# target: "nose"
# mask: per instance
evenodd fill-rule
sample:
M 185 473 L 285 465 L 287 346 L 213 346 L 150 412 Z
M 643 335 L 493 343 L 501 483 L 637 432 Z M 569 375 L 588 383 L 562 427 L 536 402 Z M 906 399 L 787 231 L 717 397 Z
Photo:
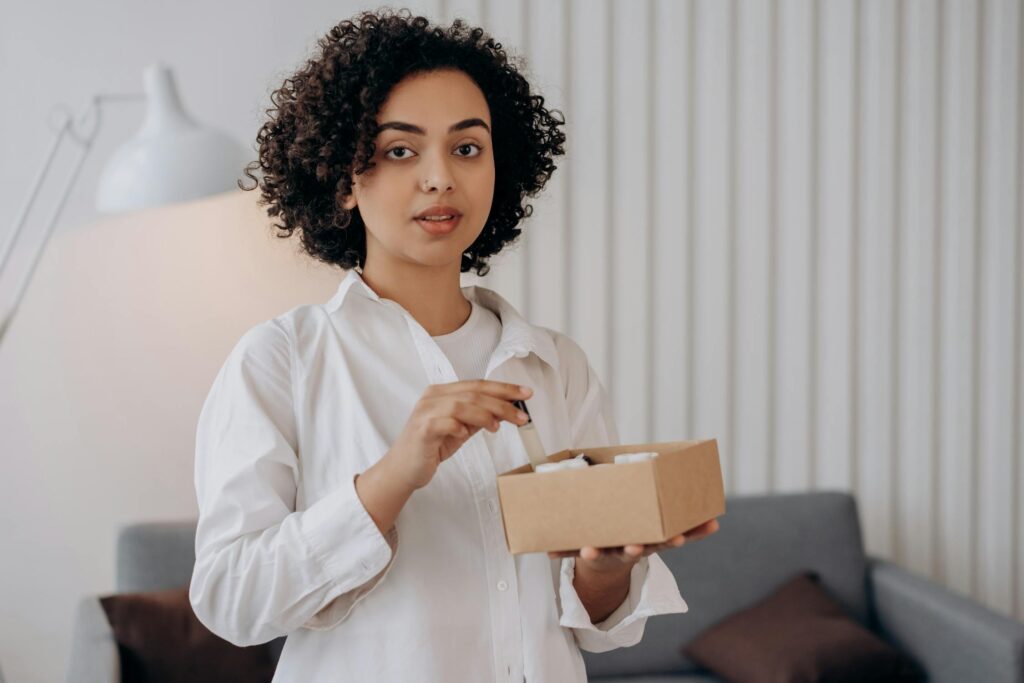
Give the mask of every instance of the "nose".
M 442 155 L 431 155 L 432 161 L 428 161 L 421 187 L 424 191 L 431 192 L 439 188 L 443 191 L 450 191 L 454 189 L 454 178 L 448 165 L 448 160 Z

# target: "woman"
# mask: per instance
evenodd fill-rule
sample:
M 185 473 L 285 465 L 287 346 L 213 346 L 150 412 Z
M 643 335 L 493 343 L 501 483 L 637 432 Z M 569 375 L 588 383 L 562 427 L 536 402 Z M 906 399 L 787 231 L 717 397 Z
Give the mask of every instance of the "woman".
M 487 273 L 487 259 L 515 240 L 531 207 L 522 203 L 544 187 L 565 139 L 556 120 L 492 38 L 457 21 L 445 31 L 405 12 L 364 13 L 337 26 L 320 42 L 320 52 L 274 94 L 271 116 L 259 133 L 258 187 L 283 237 L 298 233 L 308 254 L 349 271 L 328 303 L 298 307 L 246 332 L 214 381 L 199 420 L 195 474 L 200 513 L 190 600 L 199 619 L 216 634 L 243 647 L 288 635 L 274 681 L 586 681 L 580 648 L 598 652 L 637 643 L 649 615 L 687 611 L 671 573 L 653 552 L 682 544 L 682 534 L 663 545 L 512 556 L 505 546 L 495 476 L 527 462 L 516 428 L 526 420 L 512 402 L 526 399 L 546 450 L 619 443 L 607 396 L 581 348 L 564 334 L 528 323 L 499 294 L 482 287 L 460 287 L 460 272 Z M 714 521 L 687 534 L 697 539 L 718 529 Z

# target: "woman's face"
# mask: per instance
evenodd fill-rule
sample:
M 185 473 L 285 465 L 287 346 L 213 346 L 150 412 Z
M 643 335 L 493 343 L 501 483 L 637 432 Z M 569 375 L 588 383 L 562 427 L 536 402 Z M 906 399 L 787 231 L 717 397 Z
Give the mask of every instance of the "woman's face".
M 490 111 L 482 91 L 468 75 L 458 70 L 443 70 L 409 76 L 395 85 L 379 112 L 377 122 L 383 128 L 375 141 L 374 168 L 353 178 L 353 194 L 342 204 L 347 210 L 357 206 L 366 228 L 367 261 L 398 259 L 430 266 L 461 264 L 461 254 L 477 239 L 490 213 L 494 190 L 495 170 L 491 139 Z M 436 204 L 449 207 L 462 214 L 452 223 L 429 222 L 416 217 Z

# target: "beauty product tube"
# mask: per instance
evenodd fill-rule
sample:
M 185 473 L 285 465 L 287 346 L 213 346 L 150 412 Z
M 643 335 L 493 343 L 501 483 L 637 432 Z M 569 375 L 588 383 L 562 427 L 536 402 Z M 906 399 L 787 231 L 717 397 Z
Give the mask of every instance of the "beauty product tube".
M 614 464 L 623 464 L 648 460 L 657 457 L 657 452 L 640 452 L 636 453 L 615 455 L 614 460 Z
M 534 471 L 539 473 L 544 472 L 558 471 L 574 469 L 585 469 L 589 467 L 587 463 L 579 459 L 571 458 L 552 463 L 550 462 L 540 464 L 536 466 Z
M 587 469 L 590 465 L 583 460 L 574 458 L 572 458 L 561 461 L 564 469 Z
M 518 427 L 518 431 L 522 440 L 532 467 L 535 471 L 537 466 L 547 462 L 547 457 L 538 434 L 527 409 L 525 401 L 521 400 L 516 400 L 512 402 L 517 408 L 527 414 L 528 418 L 526 423 Z

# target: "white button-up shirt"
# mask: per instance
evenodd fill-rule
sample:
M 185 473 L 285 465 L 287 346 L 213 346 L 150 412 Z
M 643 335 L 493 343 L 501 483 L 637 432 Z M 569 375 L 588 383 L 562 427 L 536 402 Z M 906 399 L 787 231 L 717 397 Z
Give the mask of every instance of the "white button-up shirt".
M 575 558 L 554 559 L 541 552 L 513 556 L 507 549 L 496 488 L 497 475 L 529 462 L 515 425 L 503 420 L 497 434 L 482 429 L 440 466 L 429 484 L 413 493 L 389 532 L 382 535 L 355 493 L 354 478 L 385 455 L 428 385 L 458 381 L 450 362 L 424 328 L 399 303 L 379 297 L 353 269 L 327 304 L 299 306 L 244 333 L 213 382 L 198 423 L 195 475 L 199 514 L 190 600 L 197 617 L 214 633 L 238 646 L 254 645 L 287 634 L 274 680 L 307 683 L 322 681 L 417 681 L 586 682 L 581 649 L 596 653 L 639 643 L 648 616 L 688 610 L 669 569 L 655 553 L 633 567 L 629 592 L 623 604 L 604 621 L 593 625 L 573 586 Z M 580 346 L 563 333 L 527 323 L 505 299 L 487 287 L 462 287 L 465 297 L 495 312 L 503 326 L 484 378 L 527 385 L 534 390 L 527 406 L 547 452 L 619 444 L 609 399 Z

